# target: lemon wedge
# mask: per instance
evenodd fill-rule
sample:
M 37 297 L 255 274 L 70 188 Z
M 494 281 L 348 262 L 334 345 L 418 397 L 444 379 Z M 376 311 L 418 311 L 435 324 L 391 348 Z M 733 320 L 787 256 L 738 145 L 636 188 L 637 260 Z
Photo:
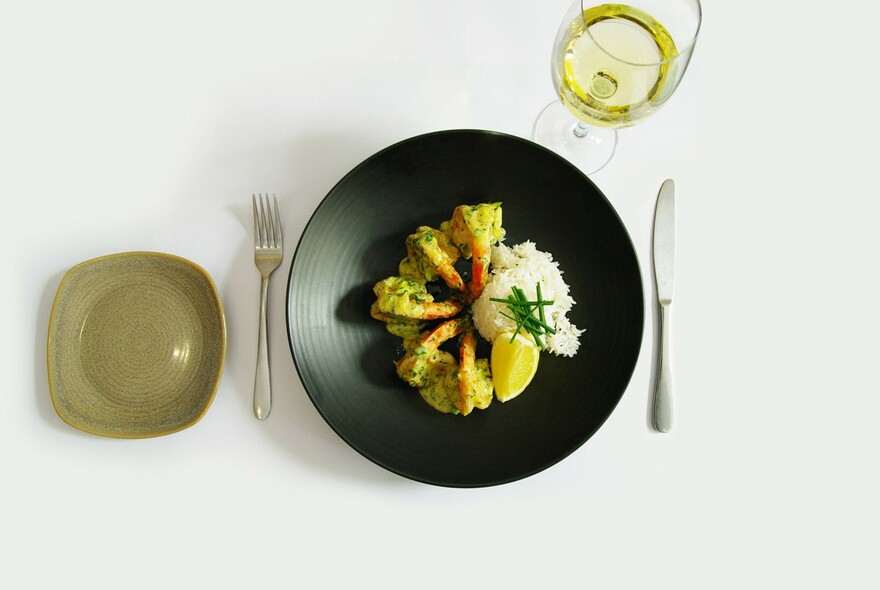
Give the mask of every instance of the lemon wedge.
M 528 337 L 518 333 L 514 339 L 511 332 L 500 334 L 493 342 L 491 353 L 491 369 L 496 398 L 501 402 L 505 402 L 517 396 L 524 391 L 531 381 L 536 373 L 540 354 L 540 350 L 534 341 Z

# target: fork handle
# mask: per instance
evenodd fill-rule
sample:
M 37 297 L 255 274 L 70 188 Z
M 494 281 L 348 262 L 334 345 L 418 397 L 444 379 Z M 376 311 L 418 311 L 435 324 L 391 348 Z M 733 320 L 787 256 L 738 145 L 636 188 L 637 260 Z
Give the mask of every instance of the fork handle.
M 259 317 L 257 361 L 254 390 L 254 398 L 253 403 L 255 416 L 262 421 L 267 418 L 271 409 L 271 381 L 269 368 L 267 322 L 268 277 L 264 276 L 261 281 L 260 310 Z
M 660 432 L 666 433 L 671 430 L 673 421 L 672 380 L 670 365 L 670 316 L 669 304 L 660 306 L 661 313 L 660 322 L 660 339 L 658 359 L 658 370 L 654 395 L 653 422 L 655 429 Z

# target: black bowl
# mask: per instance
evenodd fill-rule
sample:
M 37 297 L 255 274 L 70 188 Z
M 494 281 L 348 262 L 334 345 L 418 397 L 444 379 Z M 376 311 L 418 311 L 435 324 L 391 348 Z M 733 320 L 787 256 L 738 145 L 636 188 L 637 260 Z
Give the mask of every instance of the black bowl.
M 625 392 L 639 355 L 644 321 L 643 287 L 637 257 L 626 229 L 610 203 L 584 174 L 553 152 L 524 139 L 495 132 L 458 130 L 426 134 L 399 142 L 370 157 L 345 176 L 323 200 L 304 229 L 291 264 L 288 286 L 287 318 L 289 342 L 299 377 L 316 408 L 337 434 L 364 457 L 395 473 L 420 482 L 451 487 L 475 487 L 501 484 L 527 477 L 557 463 L 585 443 L 607 419 Z M 577 303 L 568 316 L 584 332 L 578 354 L 571 358 L 542 354 L 537 375 L 524 393 L 507 403 L 496 402 L 465 417 L 438 413 L 396 376 L 392 362 L 401 355 L 400 341 L 369 315 L 374 283 L 397 272 L 397 264 L 405 255 L 405 237 L 420 225 L 435 225 L 448 218 L 457 204 L 501 201 L 508 246 L 528 239 L 555 257 Z

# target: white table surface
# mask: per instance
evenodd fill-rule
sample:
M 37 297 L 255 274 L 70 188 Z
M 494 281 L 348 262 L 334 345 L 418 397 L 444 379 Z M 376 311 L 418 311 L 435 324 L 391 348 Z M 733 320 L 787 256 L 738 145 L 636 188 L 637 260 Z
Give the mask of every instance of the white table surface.
M 643 270 L 649 305 L 641 356 L 622 402 L 598 433 L 568 458 L 531 478 L 497 487 L 461 491 L 419 484 L 385 471 L 349 448 L 321 419 L 296 376 L 284 329 L 285 281 L 293 246 L 316 205 L 345 173 L 368 156 L 399 140 L 433 130 L 476 127 L 528 137 L 536 114 L 554 98 L 548 68 L 550 46 L 568 0 L 514 1 L 155 2 L 135 4 L 88 1 L 3 3 L 0 20 L 0 194 L 3 200 L 0 353 L 0 588 L 295 587 L 421 587 L 624 588 L 877 588 L 878 438 L 878 211 L 873 46 L 867 43 L 867 14 L 834 28 L 832 13 L 800 10 L 801 2 L 705 2 L 703 30 L 690 69 L 672 100 L 650 120 L 623 132 L 616 159 L 593 179 L 617 209 L 632 236 Z M 217 282 L 225 307 L 230 346 L 222 383 L 207 416 L 188 430 L 152 440 L 115 440 L 80 433 L 58 419 L 48 395 L 45 346 L 50 307 L 61 277 L 69 267 L 95 256 L 133 250 L 170 252 L 201 264 Z M 650 227 L 657 188 L 668 177 L 677 180 L 677 253 L 673 357 L 677 405 L 675 429 L 668 436 L 652 432 L 648 419 L 656 311 L 651 302 Z M 251 411 L 259 280 L 252 261 L 250 195 L 261 190 L 279 195 L 289 248 L 270 291 L 275 406 L 267 422 L 256 421 Z

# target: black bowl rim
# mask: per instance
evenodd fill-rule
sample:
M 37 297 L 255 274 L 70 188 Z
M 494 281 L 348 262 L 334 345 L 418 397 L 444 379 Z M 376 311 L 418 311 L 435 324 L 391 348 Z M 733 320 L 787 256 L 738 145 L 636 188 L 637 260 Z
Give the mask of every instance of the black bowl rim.
M 559 160 L 583 177 L 603 199 L 618 222 L 632 251 L 640 286 L 641 314 L 637 348 L 641 349 L 643 343 L 646 317 L 646 301 L 641 261 L 638 256 L 631 236 L 618 212 L 605 195 L 588 176 L 572 164 L 548 148 L 524 138 L 503 132 L 493 130 L 473 128 L 461 128 L 432 131 L 401 139 L 366 157 L 336 182 L 327 192 L 312 212 L 298 239 L 289 267 L 285 295 L 285 319 L 288 345 L 299 380 L 314 407 L 327 425 L 350 447 L 370 462 L 394 474 L 413 481 L 439 487 L 456 488 L 475 488 L 499 486 L 523 480 L 557 465 L 580 448 L 596 434 L 613 414 L 631 383 L 638 361 L 638 354 L 634 359 L 624 379 L 623 389 L 607 413 L 591 432 L 586 433 L 580 442 L 561 454 L 553 461 L 511 477 L 474 484 L 417 476 L 368 454 L 339 429 L 316 401 L 305 380 L 294 348 L 291 327 L 290 303 L 292 284 L 292 276 L 296 260 L 310 227 L 320 211 L 340 186 L 345 184 L 349 178 L 359 173 L 361 169 L 388 152 L 398 149 L 403 145 L 442 136 L 459 135 L 493 136 L 518 143 L 526 144 Z

